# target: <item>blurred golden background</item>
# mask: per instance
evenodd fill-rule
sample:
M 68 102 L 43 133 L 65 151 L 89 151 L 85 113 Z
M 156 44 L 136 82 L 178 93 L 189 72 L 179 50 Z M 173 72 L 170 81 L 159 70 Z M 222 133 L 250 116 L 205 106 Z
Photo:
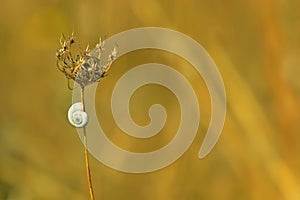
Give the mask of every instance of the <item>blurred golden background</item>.
M 110 108 L 110 97 L 114 83 L 127 71 L 136 65 L 149 62 L 158 62 L 170 65 L 179 71 L 190 80 L 198 96 L 201 113 L 200 127 L 197 136 L 188 151 L 172 165 L 156 172 L 144 174 L 127 174 L 110 169 L 91 157 L 91 168 L 96 199 L 171 199 L 197 199 L 214 200 L 251 199 L 300 200 L 300 136 L 299 96 L 300 86 L 300 15 L 298 11 L 300 0 L 256 0 L 252 1 L 188 0 L 140 1 L 136 0 L 116 1 L 101 0 L 97 1 L 62 1 L 54 0 L 38 1 L 2 0 L 0 11 L 1 106 L 0 125 L 0 199 L 18 200 L 47 199 L 89 199 L 84 162 L 83 146 L 75 130 L 66 120 L 66 113 L 71 103 L 72 92 L 67 88 L 67 81 L 61 72 L 57 71 L 55 54 L 59 46 L 60 33 L 69 34 L 74 30 L 82 47 L 89 43 L 93 47 L 101 36 L 108 37 L 125 30 L 147 26 L 163 27 L 179 31 L 193 38 L 205 48 L 214 60 L 222 74 L 227 93 L 228 107 L 227 117 L 222 135 L 214 150 L 204 160 L 199 160 L 197 155 L 210 119 L 210 104 L 209 95 L 202 79 L 185 60 L 169 53 L 152 50 L 137 51 L 121 57 L 113 64 L 108 76 L 98 86 L 96 103 L 100 121 L 111 140 L 123 148 L 138 152 L 153 150 L 163 146 L 174 137 L 180 119 L 179 106 L 173 94 L 165 88 L 157 86 L 146 86 L 138 90 L 132 98 L 130 106 L 132 117 L 139 124 L 144 125 L 149 122 L 147 115 L 149 106 L 154 103 L 160 103 L 167 108 L 168 118 L 166 125 L 160 134 L 148 140 L 139 140 L 130 138 L 120 131 L 113 120 Z

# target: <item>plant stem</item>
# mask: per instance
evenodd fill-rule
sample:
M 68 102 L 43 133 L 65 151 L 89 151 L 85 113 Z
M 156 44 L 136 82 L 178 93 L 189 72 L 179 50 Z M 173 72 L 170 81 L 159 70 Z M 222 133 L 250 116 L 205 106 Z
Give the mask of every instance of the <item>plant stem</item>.
M 86 170 L 87 176 L 89 189 L 90 199 L 93 200 L 94 200 L 94 195 L 92 183 L 90 168 L 89 163 L 89 155 L 87 147 L 87 141 L 86 128 L 84 125 L 83 129 L 84 137 L 84 143 L 85 159 Z M 82 85 L 81 90 L 81 101 L 83 105 L 83 110 L 85 113 L 85 109 L 84 94 L 84 88 Z

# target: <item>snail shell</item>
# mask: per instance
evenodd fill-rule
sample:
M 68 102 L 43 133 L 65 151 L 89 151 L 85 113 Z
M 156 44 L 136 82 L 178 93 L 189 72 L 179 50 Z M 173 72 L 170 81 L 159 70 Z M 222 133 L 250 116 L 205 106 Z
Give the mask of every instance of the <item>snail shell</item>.
M 80 102 L 76 102 L 78 103 L 75 103 L 69 108 L 68 113 L 68 119 L 71 124 L 77 128 L 81 128 L 85 126 L 88 122 L 88 117 L 87 113 L 83 111 L 83 104 Z

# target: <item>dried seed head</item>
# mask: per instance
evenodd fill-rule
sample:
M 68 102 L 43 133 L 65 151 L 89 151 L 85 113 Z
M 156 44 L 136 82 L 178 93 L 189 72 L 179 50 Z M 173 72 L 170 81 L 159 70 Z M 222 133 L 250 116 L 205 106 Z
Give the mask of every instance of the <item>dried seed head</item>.
M 57 66 L 60 71 L 64 73 L 67 78 L 75 81 L 82 87 L 98 82 L 99 82 L 102 77 L 106 76 L 109 69 L 112 63 L 117 57 L 117 44 L 114 48 L 111 53 L 108 57 L 107 61 L 104 65 L 100 58 L 101 54 L 104 50 L 105 42 L 100 39 L 94 50 L 99 55 L 95 56 L 90 54 L 89 46 L 84 50 L 79 52 L 79 54 L 75 54 L 71 50 L 72 45 L 76 42 L 76 40 L 72 32 L 72 35 L 66 38 L 63 34 L 60 40 L 61 48 L 57 50 L 56 56 L 57 58 Z

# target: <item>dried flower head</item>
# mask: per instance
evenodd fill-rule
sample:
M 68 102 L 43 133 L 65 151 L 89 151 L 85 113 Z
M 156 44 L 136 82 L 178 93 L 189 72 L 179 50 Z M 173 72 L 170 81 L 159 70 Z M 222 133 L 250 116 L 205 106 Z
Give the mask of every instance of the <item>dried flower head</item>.
M 115 46 L 108 58 L 106 63 L 103 63 L 100 58 L 101 54 L 104 50 L 105 41 L 102 41 L 101 38 L 95 48 L 95 53 L 99 55 L 95 56 L 90 54 L 89 46 L 87 46 L 85 50 L 81 51 L 77 54 L 71 51 L 72 45 L 76 42 L 73 32 L 71 36 L 65 37 L 62 33 L 62 36 L 60 40 L 61 48 L 57 50 L 56 56 L 57 58 L 57 66 L 60 71 L 63 72 L 68 80 L 72 79 L 82 87 L 83 87 L 96 82 L 99 82 L 101 78 L 106 76 L 109 69 L 112 63 L 116 59 L 117 53 L 117 46 Z

